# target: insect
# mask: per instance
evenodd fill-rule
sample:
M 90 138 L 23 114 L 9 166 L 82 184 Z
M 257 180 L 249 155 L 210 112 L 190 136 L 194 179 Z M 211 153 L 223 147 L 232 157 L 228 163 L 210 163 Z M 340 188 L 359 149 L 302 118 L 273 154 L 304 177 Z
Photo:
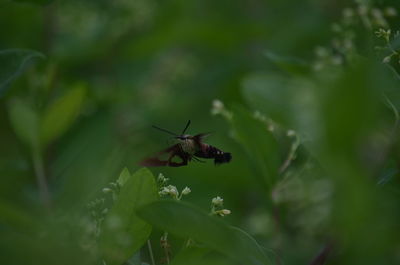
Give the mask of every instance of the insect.
M 203 139 L 209 135 L 209 133 L 202 133 L 192 136 L 185 133 L 192 121 L 188 120 L 187 124 L 180 135 L 174 133 L 165 129 L 155 126 L 152 127 L 171 135 L 179 142 L 157 153 L 156 156 L 145 159 L 139 163 L 143 166 L 166 166 L 175 167 L 186 166 L 191 159 L 198 162 L 205 162 L 198 158 L 214 159 L 214 164 L 217 165 L 230 162 L 231 158 L 232 158 L 231 153 L 225 152 L 215 147 L 205 143 L 203 143 Z M 160 160 L 159 156 L 168 154 L 168 158 L 165 160 Z M 179 162 L 175 162 L 171 160 L 175 157 L 178 157 L 183 161 Z

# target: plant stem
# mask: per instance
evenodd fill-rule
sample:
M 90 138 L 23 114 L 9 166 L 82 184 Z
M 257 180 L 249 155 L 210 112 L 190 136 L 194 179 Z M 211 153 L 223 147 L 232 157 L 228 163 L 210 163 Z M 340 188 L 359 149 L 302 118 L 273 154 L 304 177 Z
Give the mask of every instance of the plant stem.
M 44 166 L 42 156 L 40 152 L 36 150 L 34 150 L 32 154 L 32 157 L 37 183 L 39 190 L 41 200 L 44 206 L 48 209 L 50 209 L 50 205 L 51 205 L 49 192 L 45 174 Z
M 296 151 L 298 148 L 300 144 L 300 140 L 298 136 L 296 134 L 296 138 L 292 144 L 288 155 L 286 159 L 282 165 L 279 169 L 279 174 L 282 174 L 290 165 L 290 164 L 295 157 Z
M 169 254 L 168 236 L 168 232 L 164 232 L 164 234 L 161 239 L 161 246 L 164 250 L 165 254 L 165 257 L 168 265 L 170 263 Z
M 155 265 L 155 262 L 153 253 L 151 244 L 150 240 L 147 240 L 148 250 L 149 248 L 149 253 L 151 260 L 152 265 Z

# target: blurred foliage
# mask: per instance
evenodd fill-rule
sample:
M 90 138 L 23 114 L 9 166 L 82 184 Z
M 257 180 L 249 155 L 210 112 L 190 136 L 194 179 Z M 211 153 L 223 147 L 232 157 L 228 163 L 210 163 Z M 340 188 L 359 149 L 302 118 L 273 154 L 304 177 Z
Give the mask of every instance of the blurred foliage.
M 0 88 L 0 257 L 4 264 L 189 264 L 336 264 L 400 264 L 399 222 L 400 164 L 399 119 L 400 97 L 399 2 L 394 0 L 317 1 L 309 0 L 298 2 L 286 0 L 217 1 L 97 0 L 76 1 L 46 0 L 2 0 L 0 4 Z M 139 169 L 138 162 L 173 143 L 169 137 L 151 128 L 153 124 L 178 133 L 189 118 L 193 122 L 187 133 L 213 132 L 206 142 L 233 154 L 231 163 L 215 167 L 212 162 L 200 163 L 192 161 L 187 167 Z M 224 197 L 223 220 L 212 211 L 207 215 L 211 198 Z M 174 186 L 160 186 L 153 177 L 162 172 Z M 174 194 L 175 201 L 160 198 L 163 193 Z

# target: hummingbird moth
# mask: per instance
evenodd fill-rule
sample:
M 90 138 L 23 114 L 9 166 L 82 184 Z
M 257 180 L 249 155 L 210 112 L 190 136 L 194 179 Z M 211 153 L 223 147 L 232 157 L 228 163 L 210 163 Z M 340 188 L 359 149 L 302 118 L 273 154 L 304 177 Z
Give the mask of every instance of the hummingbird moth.
M 231 158 L 232 158 L 231 153 L 225 152 L 215 147 L 202 142 L 204 138 L 210 134 L 206 133 L 202 133 L 192 136 L 185 133 L 191 123 L 190 119 L 180 135 L 179 135 L 165 129 L 155 126 L 152 127 L 171 135 L 179 142 L 161 151 L 154 156 L 143 160 L 140 164 L 143 166 L 163 166 L 178 167 L 187 165 L 189 161 L 193 160 L 199 162 L 205 162 L 199 159 L 201 158 L 208 159 L 214 159 L 214 164 L 217 165 L 230 162 Z M 179 157 L 182 162 L 175 162 L 171 160 L 175 157 Z M 162 160 L 158 157 L 167 154 L 168 156 L 166 160 Z

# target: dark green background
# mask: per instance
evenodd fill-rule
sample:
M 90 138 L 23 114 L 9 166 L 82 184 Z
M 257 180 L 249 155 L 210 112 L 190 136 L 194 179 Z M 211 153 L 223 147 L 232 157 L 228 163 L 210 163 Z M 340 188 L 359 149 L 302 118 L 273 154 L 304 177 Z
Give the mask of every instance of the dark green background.
M 53 264 L 85 263 L 86 253 L 77 246 L 74 232 L 77 212 L 82 213 L 86 204 L 100 193 L 102 188 L 117 178 L 124 166 L 136 172 L 140 160 L 168 146 L 168 136 L 151 128 L 153 124 L 177 132 L 181 131 L 188 119 L 193 120 L 188 133 L 213 132 L 206 142 L 233 154 L 232 162 L 216 167 L 211 163 L 193 163 L 181 168 L 150 168 L 155 176 L 162 172 L 179 189 L 189 186 L 193 192 L 184 199 L 207 211 L 212 197 L 221 196 L 232 214 L 224 220 L 241 228 L 257 238 L 260 244 L 278 254 L 284 264 L 309 264 L 322 248 L 331 242 L 335 246 L 329 264 L 396 264 L 400 263 L 399 222 L 399 156 L 398 131 L 391 135 L 395 117 L 383 98 L 384 92 L 396 107 L 400 102 L 399 82 L 373 53 L 373 31 L 359 30 L 363 40 L 359 46 L 360 61 L 355 65 L 345 65 L 337 72 L 314 73 L 310 68 L 316 46 L 328 45 L 333 36 L 331 24 L 340 19 L 343 7 L 355 7 L 353 1 L 261 1 L 115 0 L 57 1 L 42 5 L 44 1 L 1 1 L 0 6 L 0 50 L 19 49 L 0 57 L 1 81 L 16 73 L 15 79 L 0 90 L 0 233 L 0 258 L 4 264 L 38 262 L 51 245 L 61 245 L 50 259 Z M 52 201 L 51 214 L 43 209 L 36 181 L 31 148 L 15 134 L 9 112 L 16 99 L 21 100 L 42 117 L 51 104 L 71 90 L 80 86 L 85 93 L 77 114 L 63 131 L 42 148 L 43 163 Z M 287 129 L 296 129 L 303 141 L 291 166 L 289 176 L 278 175 L 277 170 L 287 156 L 292 139 L 285 136 Z M 23 241 L 26 227 L 36 222 L 47 222 L 54 241 Z M 267 56 L 268 52 L 284 58 L 301 58 L 308 70 L 297 72 L 283 71 Z M 282 130 L 273 136 L 251 116 L 257 110 L 278 122 Z M 220 99 L 234 116 L 231 122 L 210 113 L 214 99 Z M 32 50 L 44 54 L 31 59 L 23 68 L 17 68 Z M 375 1 L 376 7 L 399 6 L 398 1 Z M 70 227 L 50 226 L 59 219 L 67 219 Z M 399 26 L 398 17 L 390 21 L 393 32 Z M 283 200 L 272 200 L 278 192 Z M 69 231 L 73 236 L 67 240 L 64 234 Z M 153 233 L 155 243 L 161 234 Z M 26 251 L 30 261 L 23 260 Z

